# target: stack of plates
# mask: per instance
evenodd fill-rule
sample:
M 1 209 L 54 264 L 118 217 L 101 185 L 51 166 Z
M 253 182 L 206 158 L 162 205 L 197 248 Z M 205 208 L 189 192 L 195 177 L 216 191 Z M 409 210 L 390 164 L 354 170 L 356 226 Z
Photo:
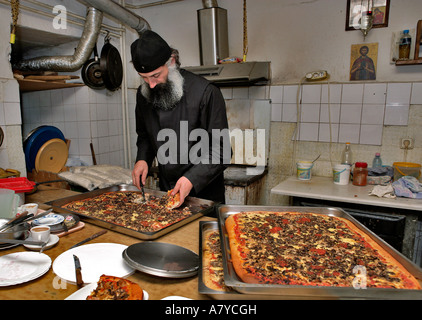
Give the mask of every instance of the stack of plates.
M 133 268 L 139 271 L 160 277 L 171 278 L 184 278 L 194 276 L 198 273 L 199 265 L 199 258 L 197 254 L 185 248 L 172 244 L 157 242 L 142 242 L 130 246 L 124 250 L 122 256 L 126 263 Z

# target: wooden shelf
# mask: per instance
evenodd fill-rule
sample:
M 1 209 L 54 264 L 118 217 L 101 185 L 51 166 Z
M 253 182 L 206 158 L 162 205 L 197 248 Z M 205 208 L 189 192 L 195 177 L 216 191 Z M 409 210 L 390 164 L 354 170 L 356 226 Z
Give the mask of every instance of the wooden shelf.
M 405 65 L 415 65 L 422 64 L 422 59 L 417 59 L 419 60 L 397 60 L 395 63 L 396 66 Z
M 68 83 L 64 82 L 44 81 L 40 80 L 24 79 L 19 79 L 17 80 L 18 82 L 20 87 L 20 91 L 23 92 L 37 91 L 48 90 L 65 88 L 78 87 L 84 86 L 84 84 L 82 83 Z

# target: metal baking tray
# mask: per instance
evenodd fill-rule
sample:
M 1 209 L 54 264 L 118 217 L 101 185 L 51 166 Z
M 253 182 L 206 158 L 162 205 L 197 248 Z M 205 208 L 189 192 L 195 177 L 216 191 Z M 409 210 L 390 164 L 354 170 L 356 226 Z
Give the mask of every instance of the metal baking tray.
M 187 197 L 183 205 L 189 207 L 192 213 L 192 215 L 186 218 L 160 230 L 152 232 L 146 232 L 138 231 L 83 214 L 72 211 L 61 207 L 64 205 L 75 200 L 81 200 L 97 196 L 101 194 L 109 192 L 128 191 L 134 191 L 141 192 L 135 186 L 123 184 L 96 190 L 56 200 L 45 203 L 51 206 L 55 212 L 69 213 L 78 215 L 82 220 L 101 227 L 128 235 L 143 240 L 151 240 L 156 239 L 190 222 L 210 213 L 214 210 L 215 203 L 213 201 L 201 199 L 193 197 Z M 166 192 L 145 188 L 145 192 L 151 195 L 158 197 L 165 196 Z
M 343 210 L 338 208 L 310 207 L 274 206 L 249 206 L 223 205 L 218 208 L 217 214 L 220 232 L 223 256 L 224 278 L 227 285 L 239 292 L 249 294 L 269 294 L 282 296 L 288 298 L 308 298 L 331 299 L 422 299 L 422 290 L 374 288 L 359 289 L 338 287 L 322 287 L 293 285 L 249 284 L 240 280 L 235 271 L 231 263 L 230 249 L 227 232 L 225 228 L 225 221 L 230 215 L 244 211 L 282 211 L 313 212 L 347 219 L 352 222 L 355 226 L 370 237 L 376 242 L 404 267 L 422 284 L 422 269 L 417 266 L 372 232 Z
M 206 231 L 211 230 L 219 230 L 217 221 L 200 221 L 199 236 L 199 261 L 198 284 L 198 293 L 206 295 L 216 300 L 273 300 L 281 298 L 277 295 L 255 294 L 243 294 L 233 289 L 229 291 L 222 291 L 214 290 L 206 286 L 203 281 L 203 271 L 202 273 L 204 267 L 203 262 L 203 237 Z

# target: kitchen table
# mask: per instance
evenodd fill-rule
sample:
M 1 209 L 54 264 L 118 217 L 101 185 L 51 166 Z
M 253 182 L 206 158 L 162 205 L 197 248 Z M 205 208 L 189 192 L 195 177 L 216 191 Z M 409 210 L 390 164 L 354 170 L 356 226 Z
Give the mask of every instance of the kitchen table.
M 288 178 L 271 189 L 271 194 L 276 194 L 290 196 L 290 204 L 294 204 L 296 199 L 311 199 L 327 201 L 333 203 L 339 207 L 343 207 L 345 203 L 366 207 L 377 208 L 382 212 L 383 208 L 394 211 L 406 216 L 406 221 L 402 253 L 413 261 L 415 249 L 414 246 L 418 220 L 422 220 L 422 200 L 399 197 L 392 199 L 368 195 L 374 186 L 372 185 L 360 186 L 356 186 L 351 183 L 344 185 L 334 184 L 331 177 L 312 176 L 312 180 L 298 180 L 296 175 Z
M 63 300 L 78 290 L 77 286 L 63 281 L 55 275 L 52 266 L 48 272 L 42 276 L 32 281 L 16 285 L 4 287 L 0 287 L 0 300 Z M 146 291 L 148 292 L 150 300 L 158 300 L 170 296 L 180 296 L 188 298 L 202 300 L 211 298 L 198 292 L 198 277 L 194 276 L 189 278 L 177 279 L 162 278 L 146 274 L 136 270 L 128 279 L 137 283 Z M 198 253 L 199 235 L 199 221 L 211 221 L 216 219 L 209 217 L 202 217 L 191 222 L 153 241 L 156 241 L 175 244 L 181 246 Z M 50 257 L 53 263 L 58 256 L 69 249 L 73 245 L 97 232 L 104 230 L 104 228 L 85 222 L 85 226 L 80 230 L 61 237 L 57 245 L 43 252 Z M 76 192 L 63 189 L 57 189 L 46 186 L 39 186 L 38 191 L 31 195 L 26 195 L 26 202 L 34 202 L 43 203 L 77 194 Z M 114 231 L 108 230 L 105 234 L 88 242 L 87 244 L 96 243 L 116 243 L 129 246 L 143 241 Z M 13 248 L 0 251 L 0 256 L 17 252 L 30 251 L 21 245 Z

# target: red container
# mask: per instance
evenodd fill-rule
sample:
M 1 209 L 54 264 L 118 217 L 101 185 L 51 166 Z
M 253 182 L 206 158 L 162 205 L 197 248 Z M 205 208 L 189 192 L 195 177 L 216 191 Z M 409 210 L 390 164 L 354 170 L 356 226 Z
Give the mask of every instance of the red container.
M 367 168 L 367 163 L 365 162 L 356 162 L 355 165 L 355 167 L 353 171 L 353 185 L 360 186 L 366 186 L 367 182 L 368 171 Z
M 34 185 L 35 187 L 35 182 L 29 180 L 25 177 L 20 177 L 18 178 L 8 178 L 0 179 L 0 188 L 5 189 L 10 189 L 15 191 L 15 193 L 20 193 L 33 191 Z

